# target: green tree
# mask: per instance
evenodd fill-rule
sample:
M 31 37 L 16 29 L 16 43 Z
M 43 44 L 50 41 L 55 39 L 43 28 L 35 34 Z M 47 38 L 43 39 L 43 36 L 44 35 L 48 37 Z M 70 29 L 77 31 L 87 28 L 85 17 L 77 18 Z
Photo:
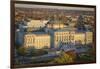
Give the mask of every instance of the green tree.
M 22 47 L 21 46 L 18 50 L 18 54 L 22 56 L 23 56 L 23 59 L 24 57 L 27 53 L 26 48 Z
M 44 46 L 43 49 L 48 49 L 48 46 Z
M 81 55 L 78 60 L 80 60 L 82 62 L 90 62 L 95 61 L 95 56 L 88 54 L 84 54 L 86 55 Z
M 34 56 L 36 51 L 35 47 L 34 46 L 32 47 L 27 48 L 27 55 L 30 56 Z

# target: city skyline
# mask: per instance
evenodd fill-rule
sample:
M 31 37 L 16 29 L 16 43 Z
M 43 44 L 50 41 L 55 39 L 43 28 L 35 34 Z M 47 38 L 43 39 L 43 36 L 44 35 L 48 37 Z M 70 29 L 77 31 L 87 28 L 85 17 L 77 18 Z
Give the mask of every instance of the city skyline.
M 15 4 L 15 44 L 15 51 L 14 49 L 15 57 L 15 65 L 23 65 L 30 64 L 35 65 L 44 64 L 42 65 L 49 64 L 68 64 L 73 63 L 71 64 L 79 63 L 83 63 L 94 62 L 96 57 L 95 54 L 95 47 L 94 43 L 95 29 L 94 27 L 95 23 L 95 8 L 82 7 L 66 6 L 59 6 L 47 5 L 29 4 Z

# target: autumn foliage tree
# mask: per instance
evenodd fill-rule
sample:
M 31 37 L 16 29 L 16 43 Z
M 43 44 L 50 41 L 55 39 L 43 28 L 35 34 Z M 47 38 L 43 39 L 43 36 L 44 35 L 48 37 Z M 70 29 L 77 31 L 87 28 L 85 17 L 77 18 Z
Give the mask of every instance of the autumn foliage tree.
M 54 59 L 54 63 L 62 64 L 69 63 L 73 63 L 74 61 L 73 57 L 69 55 L 64 52 L 60 55 L 60 57 Z

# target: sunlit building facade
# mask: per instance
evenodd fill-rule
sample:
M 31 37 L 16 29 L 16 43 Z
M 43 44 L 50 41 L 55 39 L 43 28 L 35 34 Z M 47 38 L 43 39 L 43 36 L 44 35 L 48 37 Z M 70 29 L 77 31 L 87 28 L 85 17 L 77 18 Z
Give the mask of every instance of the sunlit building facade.
M 50 35 L 44 34 L 40 35 L 36 35 L 34 43 L 34 47 L 35 45 L 37 49 L 46 48 L 44 47 L 49 48 L 50 48 Z
M 60 43 L 67 43 L 65 44 L 69 43 L 73 43 L 74 44 L 79 43 L 84 44 L 88 44 L 93 42 L 93 33 L 91 32 L 78 32 L 71 30 L 55 30 L 57 31 L 53 31 L 53 35 L 48 34 L 44 33 L 46 34 L 39 34 L 41 33 L 37 34 L 38 33 L 34 34 L 36 33 L 26 34 L 24 37 L 24 46 L 27 47 L 35 47 L 37 49 L 41 49 L 46 47 L 47 48 L 51 48 L 51 45 L 54 45 L 52 46 L 56 48 L 59 47 Z
M 67 43 L 71 42 L 74 43 L 74 38 L 75 32 L 73 31 L 56 31 L 54 34 L 54 43 L 55 47 L 59 46 L 59 43 L 62 42 Z
M 50 35 L 46 34 L 26 34 L 24 37 L 24 45 L 27 49 L 29 47 L 33 47 L 37 49 L 46 48 L 44 47 L 49 48 L 50 48 Z
M 93 32 L 86 32 L 86 44 L 92 43 L 93 41 Z
M 55 31 L 54 34 L 54 46 L 57 47 L 58 47 L 61 42 L 64 43 L 70 43 L 70 42 L 75 44 L 76 43 L 86 44 L 94 42 L 93 41 L 93 37 L 92 39 L 93 33 L 91 32 L 82 32 L 68 31 Z
M 27 23 L 27 28 L 28 26 L 27 30 L 30 31 L 35 30 L 36 28 L 36 30 L 44 27 L 45 25 L 48 21 L 49 20 L 31 20 L 31 21 Z
M 85 38 L 86 40 L 85 35 L 85 33 L 76 33 L 74 36 L 74 37 L 75 42 L 82 43 L 80 44 L 85 44 Z
M 34 40 L 35 34 L 26 34 L 24 37 L 24 47 L 33 47 L 34 46 L 34 42 L 35 38 Z
M 62 23 L 54 23 L 52 24 L 47 24 L 47 28 L 56 29 L 61 29 L 66 27 L 67 26 Z

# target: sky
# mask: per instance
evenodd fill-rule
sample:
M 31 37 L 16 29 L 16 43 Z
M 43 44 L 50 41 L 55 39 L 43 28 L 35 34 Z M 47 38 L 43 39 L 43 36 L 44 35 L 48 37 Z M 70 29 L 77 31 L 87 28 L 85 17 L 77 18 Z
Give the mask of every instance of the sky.
M 47 8 L 56 9 L 60 9 L 64 10 L 62 9 L 71 10 L 75 10 L 88 11 L 94 11 L 95 9 L 94 8 L 82 7 L 73 7 L 65 6 L 67 7 L 63 6 L 54 6 L 46 5 L 42 5 L 30 4 L 15 4 L 15 7 L 28 8 Z

